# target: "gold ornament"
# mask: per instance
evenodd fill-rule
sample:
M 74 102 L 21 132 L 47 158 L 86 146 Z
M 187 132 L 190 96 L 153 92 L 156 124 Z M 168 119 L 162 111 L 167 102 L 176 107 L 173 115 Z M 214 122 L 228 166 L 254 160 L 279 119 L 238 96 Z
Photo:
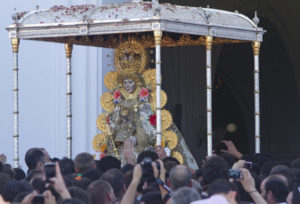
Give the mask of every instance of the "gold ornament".
M 183 157 L 181 153 L 177 151 L 172 151 L 171 156 L 172 157 L 176 158 L 180 163 L 181 164 L 183 164 Z
M 141 43 L 133 39 L 120 43 L 118 47 L 116 48 L 114 56 L 114 63 L 116 68 L 118 72 L 142 73 L 144 70 L 146 66 L 147 62 L 147 55 L 145 50 Z
M 101 96 L 100 101 L 100 103 L 102 107 L 105 111 L 109 112 L 109 113 L 113 111 L 114 107 L 114 100 L 113 102 L 114 98 L 113 95 L 108 92 L 106 92 Z
M 117 72 L 113 71 L 109 72 L 105 75 L 104 81 L 104 84 L 107 89 L 112 90 L 118 86 L 117 82 L 118 74 Z
M 137 87 L 135 91 L 133 93 L 129 93 L 123 88 L 120 89 L 121 94 L 126 100 L 130 99 L 134 99 L 138 97 L 140 90 L 141 89 Z
M 96 152 L 99 151 L 102 146 L 102 145 L 106 145 L 106 135 L 104 134 L 97 134 L 93 139 L 92 144 L 93 148 Z
M 97 119 L 97 125 L 98 129 L 104 133 L 107 133 L 108 129 L 107 128 L 107 121 L 108 113 L 103 113 L 99 115 Z
M 162 110 L 161 113 L 162 129 L 163 130 L 165 130 L 171 126 L 172 122 L 172 117 L 171 113 L 167 110 Z
M 167 147 L 172 150 L 173 149 L 177 146 L 178 140 L 176 133 L 172 131 L 167 131 L 163 132 L 163 139 L 165 146 L 166 147 Z
M 151 92 L 150 96 L 151 94 L 151 100 L 150 104 L 153 111 L 156 111 L 156 91 L 155 89 Z M 167 101 L 167 97 L 166 93 L 162 90 L 161 91 L 161 108 L 162 108 L 166 105 Z
M 156 84 L 156 70 L 154 69 L 149 69 L 145 71 L 142 75 L 143 78 L 146 85 L 147 86 L 151 87 L 152 90 L 155 90 Z

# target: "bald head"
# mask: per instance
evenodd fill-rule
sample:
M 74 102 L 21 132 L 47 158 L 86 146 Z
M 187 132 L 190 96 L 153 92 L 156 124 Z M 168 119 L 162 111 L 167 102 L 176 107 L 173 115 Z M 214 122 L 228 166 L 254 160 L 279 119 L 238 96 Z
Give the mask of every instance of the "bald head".
M 175 191 L 181 187 L 187 186 L 191 186 L 192 173 L 191 172 L 188 167 L 187 167 L 183 165 L 178 165 L 174 167 L 171 170 L 169 180 L 170 178 L 170 182 L 171 188 Z

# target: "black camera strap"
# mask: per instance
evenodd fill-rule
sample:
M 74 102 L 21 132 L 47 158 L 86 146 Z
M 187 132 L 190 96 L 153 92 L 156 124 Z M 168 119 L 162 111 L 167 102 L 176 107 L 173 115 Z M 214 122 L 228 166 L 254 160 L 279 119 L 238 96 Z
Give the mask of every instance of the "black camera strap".
M 160 178 L 156 178 L 156 183 L 163 187 L 166 191 L 168 191 L 171 196 L 173 193 L 173 192 L 170 188 L 170 187 L 165 184 Z

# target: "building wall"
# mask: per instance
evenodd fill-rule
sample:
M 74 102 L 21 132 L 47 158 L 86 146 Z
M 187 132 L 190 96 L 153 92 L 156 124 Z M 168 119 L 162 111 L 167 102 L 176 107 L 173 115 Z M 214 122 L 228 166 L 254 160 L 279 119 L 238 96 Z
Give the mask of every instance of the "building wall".
M 19 50 L 19 110 L 20 116 L 19 120 L 20 124 L 20 164 L 25 168 L 24 158 L 25 152 L 32 147 L 43 147 L 49 152 L 51 156 L 60 158 L 67 155 L 66 130 L 66 62 L 64 44 L 29 41 L 21 40 Z M 108 49 L 95 48 L 80 46 L 74 46 L 72 60 L 72 101 L 73 119 L 72 123 L 73 139 L 73 157 L 78 153 L 85 151 L 93 153 L 91 142 L 93 137 L 97 134 L 96 119 L 101 110 L 99 99 L 102 93 L 107 91 L 102 83 L 105 73 L 112 69 L 112 59 L 111 61 L 112 50 Z M 7 155 L 9 163 L 13 164 L 13 96 L 12 92 L 13 76 L 12 68 L 13 62 L 10 41 L 8 37 L 8 33 L 4 28 L 13 22 L 11 18 L 12 14 L 16 12 L 34 10 L 38 4 L 40 9 L 50 8 L 55 5 L 63 5 L 68 6 L 82 4 L 95 4 L 99 5 L 113 3 L 124 2 L 124 0 L 64 0 L 42 1 L 34 0 L 26 1 L 16 0 L 6 1 L 5 6 L 0 7 L 1 18 L 0 21 L 0 51 L 1 55 L 0 62 L 1 67 L 0 72 L 0 93 L 1 97 L 0 108 L 0 133 L 1 137 L 0 148 L 0 152 Z

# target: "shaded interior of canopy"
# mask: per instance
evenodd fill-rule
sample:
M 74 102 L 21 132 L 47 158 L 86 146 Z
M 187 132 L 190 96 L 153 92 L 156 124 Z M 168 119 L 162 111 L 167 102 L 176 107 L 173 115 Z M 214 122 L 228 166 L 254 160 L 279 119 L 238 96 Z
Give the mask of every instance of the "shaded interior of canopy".
M 67 43 L 81 45 L 91 46 L 112 48 L 116 48 L 119 44 L 121 42 L 132 39 L 137 40 L 142 43 L 145 48 L 150 48 L 155 47 L 155 40 L 152 32 L 144 32 L 140 33 L 124 33 L 120 34 L 98 35 L 94 35 L 72 36 L 59 37 L 47 38 L 31 38 L 27 40 L 31 40 L 46 41 L 50 42 Z M 162 47 L 187 46 L 205 45 L 205 41 L 206 37 L 204 36 L 193 35 L 173 33 L 169 32 L 163 32 L 161 44 Z M 222 44 L 233 43 L 250 42 L 248 41 L 231 39 L 221 38 L 213 38 L 213 44 Z

